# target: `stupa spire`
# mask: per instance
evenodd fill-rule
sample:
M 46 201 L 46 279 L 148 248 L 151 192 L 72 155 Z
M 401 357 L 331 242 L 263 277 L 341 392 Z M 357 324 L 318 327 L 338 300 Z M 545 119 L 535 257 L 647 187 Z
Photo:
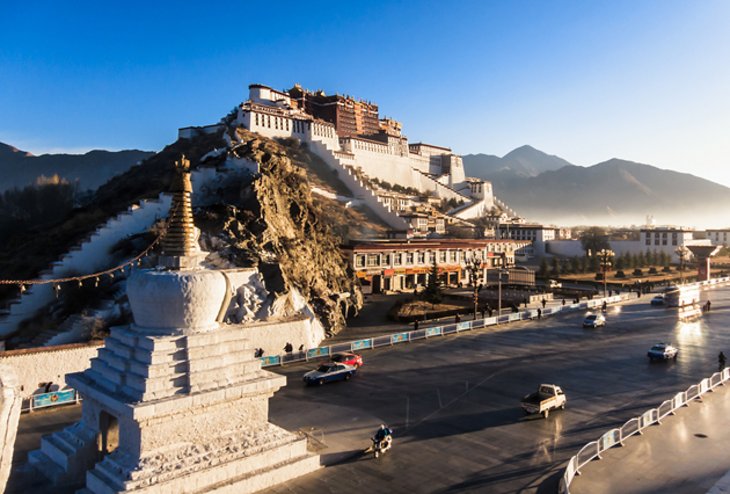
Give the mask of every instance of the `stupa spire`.
M 161 245 L 162 249 L 159 264 L 165 267 L 175 269 L 182 269 L 196 267 L 205 256 L 199 247 L 197 241 L 198 234 L 194 222 L 191 196 L 193 190 L 190 169 L 190 162 L 183 154 L 179 160 L 175 161 L 175 168 L 176 174 L 171 187 L 171 191 L 173 195 L 170 210 L 168 228 Z

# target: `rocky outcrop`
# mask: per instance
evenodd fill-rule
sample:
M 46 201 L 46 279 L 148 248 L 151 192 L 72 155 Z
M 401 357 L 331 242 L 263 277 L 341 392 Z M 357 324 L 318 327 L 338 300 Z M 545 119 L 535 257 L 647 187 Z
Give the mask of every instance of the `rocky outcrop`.
M 239 185 L 239 200 L 234 203 L 223 203 L 207 208 L 196 221 L 206 235 L 211 246 L 217 244 L 217 255 L 238 266 L 256 266 L 263 275 L 267 291 L 277 298 L 271 305 L 285 311 L 292 303 L 292 288 L 303 295 L 312 307 L 327 331 L 335 334 L 345 326 L 345 315 L 359 310 L 362 305 L 362 292 L 343 259 L 339 249 L 339 239 L 333 234 L 320 209 L 313 199 L 305 171 L 293 163 L 282 146 L 273 141 L 242 129 L 236 129 L 237 154 L 260 164 L 260 173 L 250 182 Z
M 21 408 L 22 400 L 19 393 L 20 388 L 15 373 L 11 367 L 4 364 L 0 364 L 0 492 L 4 492 L 5 486 L 11 469 L 13 452 Z

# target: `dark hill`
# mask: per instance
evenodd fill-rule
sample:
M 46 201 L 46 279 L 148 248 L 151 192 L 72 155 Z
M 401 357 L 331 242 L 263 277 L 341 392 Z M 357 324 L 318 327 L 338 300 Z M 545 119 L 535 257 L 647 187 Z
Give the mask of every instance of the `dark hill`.
M 0 192 L 15 187 L 21 188 L 31 184 L 41 175 L 50 176 L 57 174 L 70 182 L 77 182 L 80 190 L 94 190 L 114 176 L 121 174 L 137 163 L 149 157 L 154 153 L 137 150 L 127 150 L 115 152 L 96 150 L 80 155 L 66 154 L 46 154 L 38 156 L 19 150 L 9 145 L 0 143 L 0 172 L 3 178 L 0 184 Z

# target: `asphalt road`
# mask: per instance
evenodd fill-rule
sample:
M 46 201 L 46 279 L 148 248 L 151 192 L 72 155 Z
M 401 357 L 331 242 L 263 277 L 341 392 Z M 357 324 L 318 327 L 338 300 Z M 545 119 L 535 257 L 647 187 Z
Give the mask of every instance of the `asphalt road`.
M 271 400 L 271 421 L 288 429 L 312 431 L 323 443 L 320 453 L 327 468 L 271 490 L 278 493 L 340 492 L 344 489 L 371 492 L 554 492 L 564 463 L 585 444 L 716 371 L 718 351 L 730 352 L 730 336 L 726 330 L 730 317 L 730 289 L 707 292 L 713 303 L 713 311 L 694 324 L 679 323 L 676 310 L 650 307 L 648 295 L 633 303 L 609 309 L 607 328 L 582 329 L 582 313 L 463 333 L 364 353 L 366 364 L 352 381 L 310 388 L 304 386 L 300 377 L 312 365 L 294 365 L 275 370 L 288 376 L 288 385 Z M 567 393 L 568 409 L 551 414 L 550 419 L 523 416 L 518 400 L 542 383 L 559 383 Z M 369 444 L 368 438 L 382 421 L 396 430 L 393 451 L 377 461 L 360 453 Z M 676 362 L 649 363 L 645 352 L 656 341 L 670 341 L 681 349 Z
M 554 492 L 563 466 L 583 445 L 716 371 L 719 350 L 730 355 L 730 336 L 725 329 L 730 321 L 730 288 L 708 292 L 714 309 L 695 324 L 679 324 L 676 310 L 649 306 L 650 295 L 623 306 L 609 308 L 607 328 L 583 329 L 581 312 L 468 332 L 364 352 L 365 365 L 352 381 L 305 388 L 300 378 L 313 364 L 293 364 L 274 370 L 288 376 L 288 384 L 270 400 L 270 420 L 287 429 L 309 432 L 326 468 L 267 491 L 278 493 L 332 493 L 346 491 L 410 493 L 502 492 Z M 567 410 L 553 412 L 548 419 L 524 416 L 519 406 L 520 398 L 543 382 L 561 384 L 568 397 Z M 388 423 L 395 431 L 395 446 L 385 457 L 376 460 L 362 454 L 379 423 Z M 678 361 L 649 364 L 645 351 L 656 341 L 670 341 L 680 348 Z M 33 449 L 34 418 L 22 417 L 18 443 Z

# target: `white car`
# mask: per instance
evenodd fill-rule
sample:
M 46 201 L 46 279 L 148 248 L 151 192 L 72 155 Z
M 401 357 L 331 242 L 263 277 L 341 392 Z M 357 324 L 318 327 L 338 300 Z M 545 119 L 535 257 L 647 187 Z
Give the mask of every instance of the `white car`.
M 656 343 L 647 353 L 647 355 L 650 359 L 650 361 L 659 360 L 677 359 L 678 350 L 677 348 L 668 343 Z
M 601 314 L 590 314 L 586 316 L 583 322 L 583 328 L 596 328 L 600 326 L 606 326 L 606 318 Z
M 553 289 L 562 288 L 562 283 L 559 282 L 551 279 L 552 280 L 548 280 L 548 288 Z
M 317 369 L 307 372 L 303 377 L 304 382 L 308 385 L 321 385 L 328 382 L 343 380 L 347 381 L 353 377 L 357 371 L 356 367 L 342 363 L 331 362 L 320 365 Z

